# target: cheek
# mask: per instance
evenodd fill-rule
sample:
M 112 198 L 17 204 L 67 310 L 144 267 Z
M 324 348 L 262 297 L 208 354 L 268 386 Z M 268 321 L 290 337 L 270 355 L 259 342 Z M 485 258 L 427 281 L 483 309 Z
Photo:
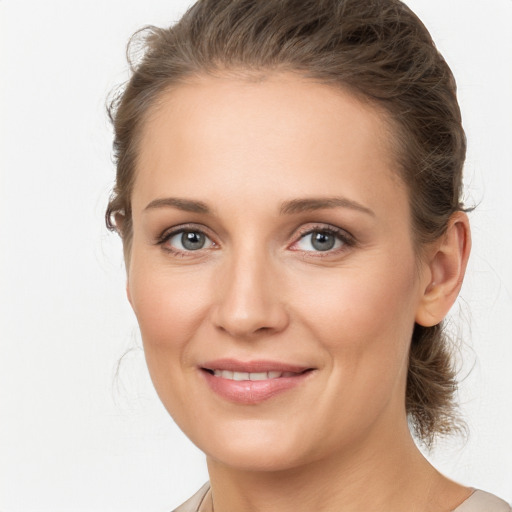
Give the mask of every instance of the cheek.
M 351 268 L 344 268 L 320 277 L 316 276 L 315 282 L 305 283 L 309 293 L 298 294 L 303 317 L 308 324 L 308 328 L 324 346 L 330 355 L 332 367 L 340 369 L 345 376 L 349 375 L 352 380 L 364 377 L 373 382 L 377 377 L 387 379 L 401 372 L 407 364 L 407 354 L 414 324 L 417 296 L 417 290 L 414 259 L 406 260 L 402 259 L 400 268 L 396 268 L 392 258 L 386 259 L 381 258 L 379 265 L 366 264 Z
M 396 269 L 391 265 L 383 265 L 388 271 L 368 265 L 342 269 L 320 276 L 313 276 L 309 283 L 303 283 L 301 289 L 310 291 L 296 294 L 303 310 L 310 311 L 309 317 L 318 319 L 318 325 L 335 330 L 341 326 L 345 329 L 363 331 L 373 330 L 393 330 L 401 320 L 411 323 L 414 319 L 416 289 L 414 265 L 401 262 L 401 269 Z
M 174 364 L 180 362 L 188 342 L 195 334 L 200 324 L 208 306 L 209 295 L 206 276 L 169 268 L 164 266 L 154 267 L 141 261 L 137 261 L 132 265 L 129 280 L 129 286 L 132 305 L 138 320 L 148 363 L 153 359 L 162 360 L 158 357 L 166 351 L 167 355 L 174 354 L 174 358 L 167 360 L 167 364 Z
M 190 341 L 197 333 L 204 317 L 208 300 L 208 288 L 205 284 L 204 276 L 195 276 L 164 267 L 152 267 L 140 259 L 131 266 L 129 285 L 132 306 L 137 317 L 142 338 L 146 362 L 153 385 L 162 403 L 178 424 L 186 424 L 187 398 L 190 394 L 187 384 L 187 375 L 192 375 L 197 369 L 191 365 L 188 353 L 190 349 Z

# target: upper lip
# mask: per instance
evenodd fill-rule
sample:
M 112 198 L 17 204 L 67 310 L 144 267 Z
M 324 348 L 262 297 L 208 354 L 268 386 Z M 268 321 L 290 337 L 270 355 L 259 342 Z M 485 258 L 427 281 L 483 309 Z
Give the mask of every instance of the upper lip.
M 299 365 L 276 361 L 266 360 L 241 361 L 228 358 L 224 358 L 206 362 L 200 365 L 201 368 L 209 370 L 220 370 L 236 372 L 244 372 L 251 373 L 277 371 L 278 372 L 284 372 L 301 373 L 312 368 L 308 366 Z

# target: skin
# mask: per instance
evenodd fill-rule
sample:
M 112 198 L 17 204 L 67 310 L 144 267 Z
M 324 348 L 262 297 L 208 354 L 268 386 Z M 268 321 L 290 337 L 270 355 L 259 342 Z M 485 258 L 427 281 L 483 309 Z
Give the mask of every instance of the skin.
M 288 74 L 276 74 L 259 81 L 207 76 L 167 91 L 144 124 L 133 196 L 133 240 L 128 269 L 128 296 L 140 325 L 148 367 L 159 398 L 180 427 L 207 456 L 212 490 L 203 506 L 217 512 L 240 511 L 435 511 L 452 510 L 466 498 L 470 491 L 446 479 L 431 467 L 415 446 L 407 426 L 404 401 L 409 345 L 414 324 L 433 325 L 444 317 L 459 291 L 469 250 L 469 228 L 464 214 L 455 214 L 445 237 L 419 254 L 414 246 L 407 190 L 397 175 L 395 161 L 387 142 L 392 135 L 382 113 L 347 93 Z M 200 363 L 226 357 L 242 360 L 269 359 L 315 368 L 299 386 L 257 404 L 237 404 L 218 396 L 205 383 Z M 279 213 L 285 201 L 342 198 L 342 204 L 311 210 Z M 342 236 L 331 251 L 318 251 L 307 231 L 337 228 Z M 207 234 L 203 248 L 187 251 L 180 243 L 181 235 L 164 236 L 183 227 Z M 185 211 L 167 198 L 202 202 L 210 211 Z

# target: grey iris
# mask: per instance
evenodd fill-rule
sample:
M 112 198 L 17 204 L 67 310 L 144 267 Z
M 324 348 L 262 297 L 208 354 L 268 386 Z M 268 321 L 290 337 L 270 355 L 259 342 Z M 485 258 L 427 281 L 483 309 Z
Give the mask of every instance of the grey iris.
M 329 250 L 333 248 L 335 244 L 335 236 L 329 233 L 323 232 L 312 232 L 311 235 L 312 239 L 311 241 L 312 245 L 316 250 L 321 251 L 325 251 Z
M 201 233 L 197 232 L 183 232 L 181 238 L 181 242 L 184 248 L 188 250 L 196 250 L 200 249 L 204 246 L 205 240 L 205 235 Z

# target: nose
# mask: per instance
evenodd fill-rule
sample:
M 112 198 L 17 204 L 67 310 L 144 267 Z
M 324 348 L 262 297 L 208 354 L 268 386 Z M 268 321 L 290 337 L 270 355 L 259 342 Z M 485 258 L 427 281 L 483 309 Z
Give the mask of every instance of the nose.
M 270 335 L 283 331 L 289 323 L 289 318 L 283 294 L 282 279 L 279 278 L 279 270 L 270 264 L 269 259 L 264 255 L 248 254 L 244 251 L 226 261 L 224 266 L 218 276 L 216 300 L 212 310 L 212 321 L 216 328 L 227 333 L 235 338 L 254 338 L 265 334 Z

